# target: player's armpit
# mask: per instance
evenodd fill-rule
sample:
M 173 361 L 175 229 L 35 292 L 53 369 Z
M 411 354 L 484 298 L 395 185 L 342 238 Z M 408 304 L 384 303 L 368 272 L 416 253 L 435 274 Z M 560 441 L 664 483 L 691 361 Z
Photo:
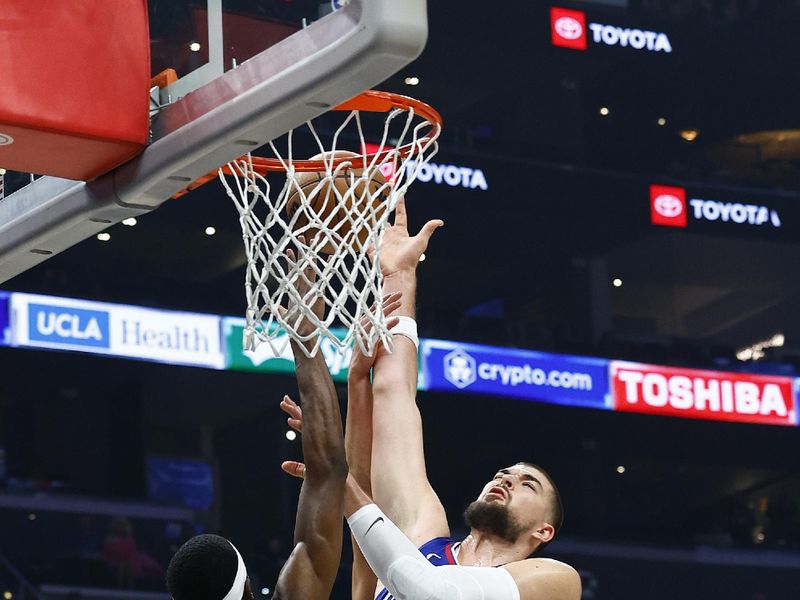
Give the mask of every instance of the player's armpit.
M 512 576 L 520 592 L 520 600 L 581 600 L 581 584 L 580 577 L 575 569 L 564 563 L 555 560 L 544 558 L 532 558 L 503 566 Z

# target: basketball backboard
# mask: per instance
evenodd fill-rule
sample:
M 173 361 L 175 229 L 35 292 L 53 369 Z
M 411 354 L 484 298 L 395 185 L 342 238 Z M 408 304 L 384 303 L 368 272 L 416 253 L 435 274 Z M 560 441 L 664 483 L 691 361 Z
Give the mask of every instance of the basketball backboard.
M 427 38 L 426 0 L 156 0 L 149 0 L 152 75 L 168 67 L 176 70 L 179 80 L 152 93 L 151 142 L 140 156 L 89 183 L 43 176 L 0 200 L 0 283 L 120 221 L 155 209 L 190 182 L 388 78 L 419 55 Z

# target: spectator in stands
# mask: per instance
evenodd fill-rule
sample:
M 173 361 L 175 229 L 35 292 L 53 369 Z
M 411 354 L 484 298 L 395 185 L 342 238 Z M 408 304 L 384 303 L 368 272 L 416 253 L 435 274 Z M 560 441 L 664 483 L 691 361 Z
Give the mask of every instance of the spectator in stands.
M 105 540 L 103 554 L 107 563 L 115 575 L 117 586 L 123 588 L 132 588 L 138 582 L 163 578 L 164 571 L 153 558 L 138 549 L 133 534 L 132 525 L 126 517 L 114 517 L 109 526 L 109 532 Z

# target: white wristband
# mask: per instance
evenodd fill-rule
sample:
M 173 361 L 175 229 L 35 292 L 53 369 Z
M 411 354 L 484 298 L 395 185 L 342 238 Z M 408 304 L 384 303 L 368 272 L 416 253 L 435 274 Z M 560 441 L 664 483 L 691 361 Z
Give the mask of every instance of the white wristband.
M 400 316 L 397 324 L 389 330 L 394 335 L 403 335 L 413 342 L 415 346 L 419 350 L 419 340 L 417 327 L 417 323 L 413 318 L 405 316 Z

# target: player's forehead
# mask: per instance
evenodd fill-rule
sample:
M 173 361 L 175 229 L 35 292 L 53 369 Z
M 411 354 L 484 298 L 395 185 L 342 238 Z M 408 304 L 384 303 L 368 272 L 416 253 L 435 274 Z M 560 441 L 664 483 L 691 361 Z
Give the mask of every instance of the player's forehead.
M 517 474 L 526 473 L 533 476 L 542 477 L 543 475 L 541 471 L 529 465 L 522 463 L 517 463 L 510 466 L 504 467 L 501 469 Z
M 540 482 L 543 487 L 550 487 L 547 476 L 540 470 L 530 465 L 522 463 L 518 463 L 511 465 L 498 468 L 496 473 L 507 473 L 519 476 L 526 475 L 535 479 Z

